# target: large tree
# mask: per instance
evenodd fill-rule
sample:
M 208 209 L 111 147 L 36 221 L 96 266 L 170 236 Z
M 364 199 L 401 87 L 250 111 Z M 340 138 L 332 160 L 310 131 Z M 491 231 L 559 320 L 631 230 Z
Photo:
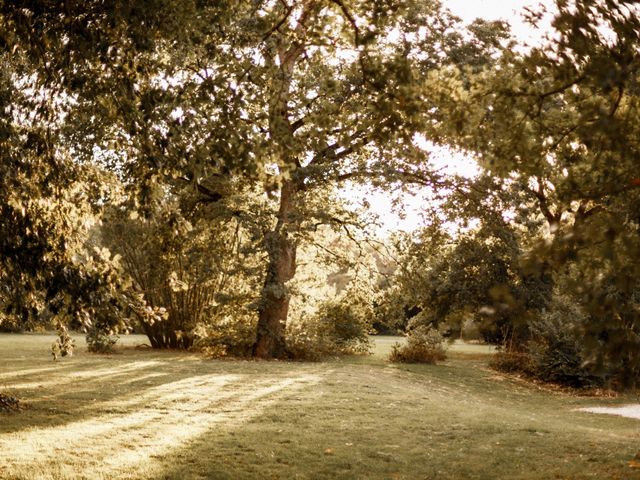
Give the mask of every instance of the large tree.
M 456 23 L 434 2 L 348 2 L 314 0 L 289 5 L 285 2 L 259 4 L 247 10 L 239 9 L 233 20 L 221 27 L 230 41 L 241 38 L 242 43 L 207 46 L 197 58 L 206 83 L 211 81 L 216 99 L 226 94 L 229 101 L 220 108 L 226 112 L 235 112 L 234 126 L 243 131 L 243 151 L 247 149 L 272 172 L 268 186 L 278 203 L 271 227 L 263 239 L 268 261 L 258 312 L 258 329 L 254 355 L 262 357 L 280 357 L 286 355 L 284 336 L 290 297 L 287 284 L 295 275 L 297 247 L 306 227 L 321 221 L 342 222 L 341 218 L 327 215 L 327 205 L 313 205 L 312 199 L 327 186 L 347 181 L 370 181 L 387 188 L 416 176 L 431 179 L 425 153 L 415 144 L 415 133 L 429 131 L 429 116 L 424 109 L 429 92 L 423 89 L 423 78 L 449 61 L 449 51 L 460 51 L 465 42 L 450 29 Z
M 459 26 L 437 1 L 349 0 L 182 2 L 147 0 L 132 3 L 113 0 L 60 3 L 24 1 L 2 4 L 2 40 L 7 48 L 24 56 L 30 71 L 50 94 L 74 110 L 63 119 L 68 127 L 58 139 L 78 162 L 98 160 L 121 174 L 144 209 L 165 194 L 167 184 L 190 183 L 208 203 L 225 203 L 224 194 L 209 187 L 211 178 L 241 175 L 251 181 L 261 181 L 277 204 L 262 243 L 267 256 L 254 354 L 261 357 L 285 357 L 284 333 L 290 294 L 287 284 L 295 274 L 297 246 L 303 237 L 320 223 L 349 223 L 320 201 L 318 193 L 344 181 L 367 182 L 390 189 L 408 181 L 432 182 L 434 177 L 427 164 L 427 154 L 416 145 L 415 133 L 430 134 L 436 122 L 446 120 L 430 115 L 430 92 L 424 81 L 446 65 L 465 65 L 475 70 L 489 59 L 503 30 L 496 25 L 478 24 L 466 36 L 455 30 Z

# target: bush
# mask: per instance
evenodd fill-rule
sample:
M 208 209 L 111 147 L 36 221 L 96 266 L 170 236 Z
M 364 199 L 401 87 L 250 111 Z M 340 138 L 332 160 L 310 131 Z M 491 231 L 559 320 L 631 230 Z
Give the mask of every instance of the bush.
M 197 339 L 203 349 L 208 341 L 212 345 L 225 344 L 227 350 L 236 351 L 237 339 L 233 333 L 229 339 L 225 321 L 229 309 L 236 309 L 230 314 L 236 316 L 240 305 L 249 303 L 260 279 L 255 270 L 259 258 L 252 254 L 233 253 L 243 235 L 231 222 L 213 223 L 209 220 L 197 217 L 185 218 L 178 197 L 172 196 L 165 199 L 148 219 L 133 218 L 119 209 L 114 209 L 94 235 L 93 241 L 99 249 L 105 247 L 117 254 L 124 273 L 132 279 L 136 291 L 145 307 L 133 309 L 142 330 L 148 337 L 152 348 L 190 349 Z M 144 314 L 150 311 L 162 312 L 159 319 L 156 314 L 150 318 Z
M 25 327 L 23 325 L 20 321 L 19 318 L 13 315 L 8 315 L 0 313 L 0 333 L 22 333 L 25 331 Z
M 205 354 L 212 357 L 222 357 L 226 356 L 241 357 L 246 357 L 251 356 L 253 344 L 255 343 L 256 333 L 256 322 L 254 318 L 247 315 L 241 315 L 234 317 L 227 317 L 221 320 L 211 324 L 198 326 L 194 332 L 195 340 L 192 349 L 203 352 Z
M 369 336 L 371 332 L 370 318 L 372 313 L 362 301 L 348 301 L 344 299 L 340 301 L 329 300 L 321 304 L 316 315 L 318 323 L 341 353 L 367 353 L 371 346 Z
M 535 371 L 531 356 L 528 352 L 504 351 L 504 350 L 496 353 L 492 358 L 490 362 L 491 367 L 502 372 L 509 373 L 521 373 L 530 376 L 534 376 L 534 371 Z
M 119 338 L 117 335 L 112 335 L 106 332 L 102 329 L 96 326 L 92 326 L 87 329 L 86 337 L 87 348 L 89 352 L 96 353 L 112 353 L 114 350 L 114 346 L 117 342 Z
M 589 368 L 584 349 L 584 342 L 581 328 L 586 320 L 580 308 L 568 298 L 556 296 L 549 305 L 548 310 L 529 322 L 530 339 L 521 351 L 505 351 L 497 353 L 491 363 L 492 368 L 509 373 L 520 373 L 544 381 L 576 388 L 595 387 L 603 385 L 603 378 L 595 375 Z
M 579 324 L 582 320 L 576 307 L 572 308 L 566 305 L 556 305 L 555 309 L 542 315 L 539 319 L 530 324 L 530 328 L 532 337 L 529 343 L 529 348 L 534 376 L 545 381 L 578 388 L 600 386 L 603 380 L 591 373 L 587 365 L 582 336 L 579 331 Z
M 27 314 L 23 311 L 21 315 L 13 314 L 8 314 L 5 312 L 0 312 L 0 333 L 13 333 L 36 332 L 43 332 L 56 326 L 51 323 L 51 314 L 46 311 L 40 314 L 31 311 Z M 1 307 L 6 309 L 6 306 Z
M 338 354 L 339 350 L 336 344 L 332 342 L 324 327 L 315 317 L 310 318 L 292 322 L 287 325 L 286 340 L 288 354 L 292 359 L 310 361 L 318 361 L 330 356 L 334 356 Z
M 303 318 L 297 322 L 291 322 L 287 327 L 287 348 L 291 357 L 295 359 L 315 361 L 328 356 L 368 353 L 371 347 L 369 336 L 371 329 L 370 321 L 371 311 L 368 305 L 360 298 L 346 296 L 342 301 L 336 300 L 327 300 L 320 305 L 316 314 L 307 318 Z
M 73 355 L 73 351 L 75 347 L 75 343 L 73 339 L 69 336 L 68 329 L 63 325 L 58 325 L 57 330 L 58 337 L 52 344 L 51 348 L 51 352 L 54 360 L 56 360 L 60 357 L 71 356 Z
M 420 325 L 408 332 L 406 343 L 402 345 L 398 343 L 394 344 L 389 358 L 391 362 L 404 363 L 421 363 L 434 364 L 438 361 L 442 361 L 446 359 L 446 351 L 442 335 L 435 329 L 429 326 Z

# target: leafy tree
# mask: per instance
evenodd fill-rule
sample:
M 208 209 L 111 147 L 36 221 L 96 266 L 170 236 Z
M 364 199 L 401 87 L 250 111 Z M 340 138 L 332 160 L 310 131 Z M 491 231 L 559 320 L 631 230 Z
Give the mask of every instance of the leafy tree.
M 450 191 L 427 212 L 430 224 L 407 238 L 399 249 L 401 253 L 400 267 L 386 296 L 389 306 L 404 317 L 411 317 L 408 327 L 419 324 L 438 326 L 449 329 L 449 335 L 459 334 L 465 319 L 474 319 L 479 325 L 482 335 L 486 341 L 502 344 L 506 342 L 516 347 L 528 338 L 527 319 L 531 314 L 545 308 L 551 296 L 553 285 L 552 276 L 529 271 L 522 263 L 523 254 L 529 251 L 539 233 L 541 225 L 536 216 L 527 193 L 522 191 L 518 183 L 483 174 L 473 179 L 453 178 L 449 180 Z
M 73 162 L 69 151 L 56 144 L 56 139 L 60 133 L 60 115 L 65 115 L 65 109 L 39 89 L 39 83 L 32 78 L 27 77 L 19 54 L 10 61 L 5 53 L 2 57 L 3 67 L 0 76 L 0 106 L 4 113 L 0 121 L 0 153 L 3 159 L 0 170 L 0 280 L 3 286 L 1 301 L 5 314 L 17 316 L 21 322 L 37 321 L 45 308 L 59 319 L 70 316 L 86 319 L 88 312 L 96 308 L 107 309 L 118 303 L 125 302 L 117 269 L 100 255 L 84 255 L 83 244 L 106 182 L 101 171 L 92 166 Z
M 1 210 L 0 215 L 0 274 L 3 285 L 2 306 L 7 313 L 20 316 L 21 322 L 40 317 L 40 311 L 47 310 L 59 319 L 73 315 L 86 325 L 94 321 L 107 322 L 108 329 L 122 326 L 122 308 L 131 308 L 142 314 L 150 313 L 136 298 L 130 296 L 117 266 L 105 251 L 85 252 L 83 248 L 89 227 L 112 194 L 108 178 L 86 153 L 92 150 L 92 142 L 100 131 L 92 132 L 87 121 L 84 129 L 74 129 L 85 119 L 99 117 L 100 110 L 89 112 L 93 117 L 82 116 L 81 99 L 90 97 L 97 98 L 99 91 L 110 91 L 116 100 L 133 74 L 128 68 L 131 55 L 150 51 L 150 40 L 172 31 L 166 9 L 145 7 L 159 6 L 156 1 L 132 6 L 130 2 L 71 2 L 61 3 L 21 1 L 0 3 L 0 37 L 2 70 L 0 82 L 0 102 L 3 113 L 0 123 L 0 154 L 3 158 L 0 185 Z
M 461 69 L 448 71 L 450 83 L 434 81 L 433 86 L 440 89 L 438 109 L 454 121 L 441 124 L 449 129 L 442 133 L 442 139 L 473 152 L 490 174 L 517 182 L 546 221 L 548 228 L 545 240 L 530 252 L 529 257 L 539 270 L 557 276 L 567 268 L 574 276 L 564 278 L 561 287 L 572 294 L 591 313 L 585 327 L 591 353 L 604 364 L 617 365 L 619 381 L 625 385 L 637 382 L 639 369 L 637 311 L 638 222 L 633 209 L 637 202 L 637 142 L 640 119 L 638 105 L 638 48 L 640 40 L 640 25 L 636 2 L 582 0 L 575 2 L 557 1 L 552 33 L 544 45 L 523 53 L 514 48 L 504 52 L 491 67 L 475 75 Z M 529 19 L 535 23 L 539 17 L 532 13 Z
M 284 336 L 290 297 L 287 284 L 295 275 L 296 251 L 305 221 L 318 213 L 304 209 L 305 199 L 332 182 L 376 177 L 385 183 L 393 175 L 424 161 L 424 154 L 413 143 L 413 134 L 424 125 L 420 114 L 421 96 L 418 73 L 433 68 L 440 62 L 435 46 L 437 39 L 447 42 L 446 29 L 450 23 L 445 16 L 437 19 L 437 5 L 421 2 L 408 2 L 372 5 L 367 2 L 326 2 L 314 1 L 289 7 L 279 4 L 271 8 L 264 6 L 257 12 L 263 25 L 247 41 L 251 58 L 244 57 L 249 72 L 234 88 L 257 109 L 254 116 L 247 112 L 253 125 L 260 125 L 268 141 L 257 152 L 277 165 L 274 187 L 279 199 L 279 206 L 274 225 L 263 241 L 269 259 L 259 310 L 258 331 L 254 354 L 263 357 L 284 356 L 286 351 Z M 396 31 L 401 41 L 395 42 L 388 36 Z
M 212 326 L 232 314 L 239 322 L 248 320 L 251 316 L 247 307 L 254 298 L 256 285 L 260 277 L 255 249 L 249 239 L 250 229 L 240 216 L 216 214 L 213 220 L 205 217 L 210 211 L 196 212 L 191 200 L 174 196 L 167 197 L 163 203 L 156 206 L 154 214 L 148 218 L 132 217 L 126 208 L 114 208 L 97 231 L 93 242 L 107 247 L 119 255 L 126 275 L 130 276 L 134 290 L 143 294 L 146 304 L 166 312 L 162 320 L 139 317 L 139 321 L 153 348 L 190 348 L 203 327 Z M 255 207 L 252 223 L 258 218 L 259 202 L 254 202 Z M 246 208 L 250 204 L 251 198 L 246 194 L 241 201 Z
M 430 114 L 431 85 L 424 82 L 445 65 L 465 65 L 474 71 L 493 54 L 505 29 L 495 24 L 477 24 L 466 36 L 454 30 L 458 23 L 436 1 L 354 0 L 311 0 L 303 2 L 184 2 L 148 0 L 133 3 L 114 0 L 77 3 L 22 2 L 4 3 L 0 11 L 3 43 L 26 60 L 25 75 L 34 75 L 47 97 L 71 110 L 66 116 L 60 107 L 50 109 L 63 127 L 50 144 L 73 153 L 77 161 L 99 161 L 121 174 L 146 210 L 164 195 L 165 183 L 182 182 L 192 186 L 207 202 L 218 203 L 225 195 L 206 186 L 210 179 L 239 172 L 262 183 L 279 204 L 261 240 L 267 259 L 262 290 L 254 354 L 265 358 L 286 356 L 284 336 L 290 298 L 288 284 L 295 274 L 297 246 L 318 221 L 345 224 L 345 218 L 327 214 L 327 205 L 318 201 L 329 186 L 348 181 L 369 182 L 389 189 L 407 181 L 435 182 L 424 152 L 414 142 L 417 131 L 429 136 L 440 116 Z

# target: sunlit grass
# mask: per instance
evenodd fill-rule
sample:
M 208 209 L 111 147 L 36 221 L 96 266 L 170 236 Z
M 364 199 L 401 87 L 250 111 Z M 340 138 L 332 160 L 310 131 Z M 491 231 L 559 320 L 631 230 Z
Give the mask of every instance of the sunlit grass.
M 456 340 L 451 343 L 446 344 L 448 354 L 455 356 L 468 354 L 477 355 L 489 355 L 495 352 L 496 348 L 490 345 L 480 344 L 466 343 L 460 340 Z M 393 345 L 397 343 L 403 344 L 406 338 L 394 336 L 376 336 L 371 338 L 374 340 L 372 352 L 375 357 L 387 359 L 391 350 Z
M 447 363 L 435 366 L 389 364 L 384 360 L 396 338 L 378 338 L 373 356 L 348 358 L 321 363 L 230 361 L 210 360 L 188 353 L 135 350 L 132 345 L 146 341 L 141 336 L 125 337 L 120 353 L 107 356 L 89 355 L 80 347 L 76 356 L 53 363 L 47 349 L 53 337 L 0 335 L 0 391 L 19 397 L 30 408 L 18 413 L 0 414 L 0 479 L 129 478 L 133 479 L 336 478 L 412 479 L 509 478 L 640 478 L 640 472 L 627 465 L 640 447 L 639 420 L 577 412 L 580 407 L 622 405 L 634 398 L 600 399 L 571 396 L 512 381 L 487 369 L 490 347 L 453 344 Z

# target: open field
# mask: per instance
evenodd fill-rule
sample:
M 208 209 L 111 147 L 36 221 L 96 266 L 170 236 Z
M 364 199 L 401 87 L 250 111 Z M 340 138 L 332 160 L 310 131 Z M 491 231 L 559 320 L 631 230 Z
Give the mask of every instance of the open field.
M 612 398 L 579 397 L 540 388 L 496 374 L 485 367 L 491 351 L 483 346 L 455 346 L 448 361 L 438 366 L 390 365 L 383 359 L 394 339 L 378 338 L 374 355 L 316 363 L 265 362 L 208 360 L 194 354 L 133 349 L 146 338 L 140 336 L 124 337 L 121 352 L 110 356 L 89 355 L 80 347 L 76 356 L 53 363 L 47 349 L 54 337 L 41 335 L 0 335 L 0 391 L 20 397 L 29 407 L 21 412 L 0 415 L 0 479 L 98 479 L 117 478 L 140 479 L 296 479 L 497 479 L 640 479 L 640 470 L 628 465 L 640 448 L 640 420 L 578 412 L 581 407 L 614 406 L 637 401 L 635 395 Z

